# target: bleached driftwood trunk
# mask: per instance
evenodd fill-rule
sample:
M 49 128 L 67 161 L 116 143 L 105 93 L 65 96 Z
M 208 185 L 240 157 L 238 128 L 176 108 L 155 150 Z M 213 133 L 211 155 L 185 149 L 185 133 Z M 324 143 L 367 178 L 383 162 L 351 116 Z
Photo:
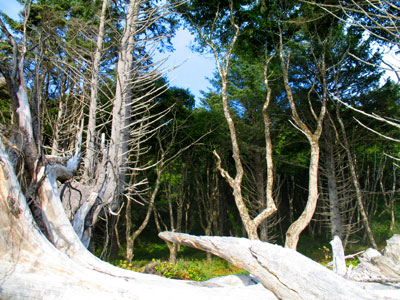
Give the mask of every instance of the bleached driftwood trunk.
M 370 282 L 395 283 L 400 286 L 400 235 L 395 235 L 389 239 L 383 253 L 381 253 L 376 250 L 371 248 L 366 251 L 359 257 L 360 263 L 355 269 L 350 272 L 349 277 L 356 280 Z
M 31 214 L 9 159 L 2 142 L 0 142 L 0 285 L 0 299 L 108 299 L 166 299 L 175 300 L 191 298 L 201 300 L 205 299 L 240 300 L 248 299 L 249 293 L 256 299 L 275 299 L 268 291 L 261 289 L 231 288 L 198 286 L 194 283 L 167 279 L 154 275 L 143 274 L 119 269 L 105 263 L 90 255 L 82 245 L 70 245 L 71 249 L 66 252 L 69 256 L 55 248 L 39 230 Z M 52 191 L 45 188 L 52 186 L 45 183 L 41 194 L 41 200 L 53 203 L 45 197 L 53 197 Z M 78 260 L 70 259 L 87 257 L 88 264 L 82 264 Z M 63 232 L 73 234 L 72 226 L 71 229 Z M 44 180 L 50 182 L 45 173 Z M 75 240 L 80 241 L 76 236 Z
M 332 241 L 330 242 L 332 250 L 333 258 L 333 270 L 334 272 L 342 277 L 346 277 L 347 270 L 345 261 L 344 250 L 341 240 L 339 236 L 335 235 Z
M 259 241 L 242 238 L 224 237 L 198 237 L 180 233 L 164 232 L 159 235 L 162 239 L 210 252 L 225 259 L 231 263 L 248 271 L 256 277 L 266 288 L 274 293 L 277 298 L 286 300 L 297 299 L 341 299 L 345 300 L 352 299 L 400 299 L 400 291 L 374 290 L 365 285 L 345 279 L 337 275 L 332 271 L 291 249 Z

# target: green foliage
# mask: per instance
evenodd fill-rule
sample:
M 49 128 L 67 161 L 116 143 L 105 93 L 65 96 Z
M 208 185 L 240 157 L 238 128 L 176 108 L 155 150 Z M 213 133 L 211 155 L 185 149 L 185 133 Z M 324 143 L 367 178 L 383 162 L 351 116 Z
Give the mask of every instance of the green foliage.
M 2 89 L 0 86 L 0 122 L 3 124 L 10 124 L 11 122 L 11 112 L 10 101 L 8 93 L 5 89 L 6 88 Z
M 197 281 L 204 280 L 204 275 L 201 271 L 197 266 L 193 265 L 189 262 L 183 262 L 181 261 L 175 264 L 168 262 L 162 262 L 154 260 L 152 261 L 157 263 L 155 270 L 165 277 L 168 278 L 187 280 L 195 280 Z
M 248 272 L 237 267 L 222 259 L 214 256 L 210 262 L 204 259 L 202 260 L 190 260 L 190 264 L 200 269 L 204 275 L 204 281 L 215 277 L 239 274 L 248 274 Z
M 350 259 L 346 260 L 346 267 L 349 268 L 350 266 L 351 264 L 353 268 L 357 266 L 358 265 L 360 261 L 356 258 L 352 258 L 354 259 Z
M 155 257 L 167 257 L 168 255 L 168 251 L 169 251 L 166 244 L 164 243 L 143 242 L 139 242 L 139 243 L 135 250 L 135 258 L 137 258 L 145 260 L 150 260 Z
M 399 222 L 395 223 L 394 229 L 392 231 L 391 226 L 391 220 L 390 213 L 384 211 L 381 215 L 374 218 L 372 218 L 371 227 L 372 230 L 374 234 L 374 236 L 379 247 L 385 247 L 386 243 L 386 241 L 390 238 L 395 234 L 400 234 L 400 226 Z M 396 214 L 396 219 L 397 221 L 400 217 L 400 213 L 396 211 L 395 216 Z
M 330 248 L 324 245 L 318 249 L 319 251 L 319 255 L 322 257 L 317 261 L 321 264 L 325 266 L 332 261 L 333 257 Z
M 147 265 L 151 265 L 158 274 L 167 278 L 186 280 L 204 281 L 219 276 L 223 276 L 244 273 L 248 273 L 240 268 L 238 268 L 222 259 L 215 257 L 210 262 L 205 259 L 179 259 L 175 265 L 169 262 L 158 259 L 152 259 L 151 261 L 145 260 L 136 260 L 129 264 L 126 260 L 120 260 L 113 263 L 115 265 L 121 268 L 138 272 L 143 272 L 146 266 Z
M 390 81 L 378 88 L 380 72 L 374 65 L 381 57 L 372 55 L 371 44 L 356 27 L 346 27 L 316 7 L 293 1 L 256 1 L 234 1 L 235 20 L 242 28 L 230 65 L 228 92 L 241 150 L 241 158 L 248 175 L 257 165 L 254 158 L 264 156 L 265 146 L 262 110 L 266 93 L 264 74 L 265 53 L 272 55 L 275 51 L 278 23 L 282 25 L 286 51 L 291 54 L 290 77 L 300 117 L 311 127 L 315 125 L 309 106 L 309 99 L 317 112 L 320 101 L 317 96 L 322 86 L 318 64 L 314 59 L 326 55 L 328 89 L 332 92 L 337 87 L 342 99 L 368 112 L 394 119 L 399 115 L 400 85 Z M 157 104 L 150 113 L 156 115 L 174 106 L 167 115 L 154 123 L 154 128 L 164 124 L 159 131 L 164 137 L 160 143 L 165 149 L 174 134 L 175 127 L 181 128 L 171 149 L 171 156 L 207 132 L 212 131 L 194 147 L 171 163 L 163 175 L 156 206 L 161 216 L 168 219 L 168 200 L 177 207 L 177 199 L 185 199 L 187 231 L 195 234 L 202 230 L 199 220 L 203 213 L 199 207 L 200 189 L 204 188 L 204 195 L 211 196 L 211 183 L 207 180 L 215 167 L 215 159 L 211 152 L 216 149 L 222 159 L 224 168 L 234 176 L 230 138 L 221 103 L 219 76 L 211 80 L 214 90 L 204 94 L 201 108 L 194 108 L 194 98 L 188 90 L 172 87 L 156 99 Z M 43 49 L 45 58 L 39 68 L 48 90 L 43 86 L 43 109 L 48 115 L 42 121 L 43 145 L 47 147 L 52 138 L 59 102 L 81 93 L 84 101 L 89 90 L 77 91 L 67 67 L 61 71 L 59 65 L 69 65 L 71 69 L 89 73 L 90 67 L 86 71 L 79 60 L 90 61 L 96 38 L 98 14 L 102 1 L 68 1 L 40 0 L 32 4 L 28 26 L 28 47 L 26 71 L 28 84 L 33 81 L 35 63 L 33 56 L 35 49 Z M 280 218 L 288 220 L 288 204 L 289 176 L 295 178 L 289 183 L 306 191 L 307 172 L 310 150 L 306 139 L 289 122 L 290 112 L 282 84 L 281 66 L 277 55 L 268 67 L 272 101 L 269 107 L 276 174 L 279 181 Z M 222 55 L 233 34 L 229 18 L 229 0 L 189 1 L 178 8 L 184 12 L 183 18 L 190 19 L 209 39 L 216 11 L 220 13 L 213 36 Z M 361 185 L 366 186 L 366 170 L 374 169 L 376 156 L 385 153 L 399 153 L 399 145 L 389 143 L 355 125 L 354 112 L 341 108 L 351 142 L 351 149 L 357 160 Z M 125 21 L 110 20 L 113 30 L 106 26 L 105 50 L 101 71 L 104 82 L 100 89 L 99 102 L 105 111 L 98 113 L 98 124 L 109 124 L 110 100 L 116 85 L 115 67 L 117 46 L 114 42 Z M 219 260 L 208 263 L 201 260 L 174 265 L 159 262 L 158 271 L 167 277 L 200 280 L 212 275 L 222 275 L 233 271 Z M 220 177 L 215 192 L 218 203 L 218 222 L 224 223 L 216 234 L 242 235 L 242 223 L 232 200 L 231 188 Z M 378 204 L 378 212 L 370 221 L 379 246 L 395 233 L 400 233 L 400 225 L 396 223 L 394 231 L 390 229 L 390 216 L 383 204 Z M 303 233 L 298 250 L 324 264 L 332 258 L 325 239 L 318 240 Z M 135 249 L 135 258 L 167 257 L 169 251 L 164 244 L 149 243 Z M 12 119 L 9 95 L 7 89 L 0 89 L 0 119 L 7 125 Z M 356 116 L 366 125 L 398 139 L 398 129 L 361 116 Z M 0 44 L 0 63 L 10 70 L 9 61 L 11 48 L 2 33 Z M 149 164 L 158 161 L 159 139 L 149 138 L 146 160 Z M 173 30 L 176 20 L 170 20 L 157 28 L 151 27 L 147 33 L 152 36 Z M 137 261 L 131 264 L 121 260 L 115 264 L 129 270 L 143 270 L 145 262 Z M 299 214 L 306 200 L 302 192 L 296 194 L 294 213 Z M 132 211 L 134 226 L 141 220 L 145 207 L 137 207 Z M 243 180 L 243 192 L 249 199 L 254 178 Z M 0 14 L 3 20 L 14 30 L 21 32 L 21 25 Z M 110 5 L 109 13 L 123 15 L 123 7 L 127 2 L 121 2 L 122 6 Z M 145 174 L 151 187 L 155 180 L 155 173 L 153 169 Z M 382 173 L 384 185 L 390 183 L 391 179 L 385 169 Z M 329 112 L 334 116 L 335 105 L 328 99 Z M 350 53 L 372 64 L 366 64 L 345 53 Z M 156 82 L 156 88 L 165 85 L 166 79 Z M 101 129 L 109 135 L 110 126 L 106 125 Z M 277 22 L 293 17 L 290 24 Z M 156 230 L 154 225 L 147 233 L 153 234 Z M 140 60 L 142 54 L 139 50 L 135 59 Z M 396 220 L 400 219 L 397 208 Z M 325 161 L 321 155 L 321 166 Z
M 117 266 L 124 269 L 134 271 L 141 271 L 142 268 L 138 268 L 136 264 L 128 263 L 127 260 L 119 260 L 119 263 L 115 265 Z

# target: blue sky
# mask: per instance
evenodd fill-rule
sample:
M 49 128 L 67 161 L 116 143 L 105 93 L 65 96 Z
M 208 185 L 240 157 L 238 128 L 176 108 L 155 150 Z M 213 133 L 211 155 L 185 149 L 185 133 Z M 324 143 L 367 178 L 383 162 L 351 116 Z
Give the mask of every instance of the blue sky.
M 171 85 L 176 86 L 190 90 L 196 97 L 197 102 L 200 99 L 201 95 L 200 91 L 208 91 L 208 87 L 211 86 L 207 78 L 212 78 L 215 67 L 215 61 L 212 55 L 201 54 L 191 51 L 190 47 L 194 42 L 194 38 L 187 29 L 179 29 L 176 35 L 172 40 L 175 50 L 171 53 L 165 53 L 157 55 L 156 58 L 162 58 L 166 56 L 170 56 L 167 63 L 168 67 L 179 66 L 168 74 Z
M 196 103 L 198 104 L 201 97 L 200 91 L 207 91 L 210 86 L 207 78 L 211 78 L 215 69 L 215 65 L 214 58 L 210 55 L 204 55 L 190 51 L 190 46 L 194 41 L 194 37 L 190 34 L 188 30 L 180 29 L 172 40 L 175 50 L 174 52 L 158 54 L 155 59 L 162 59 L 168 56 L 168 60 L 163 67 L 167 69 L 178 65 L 180 66 L 170 72 L 167 76 L 172 86 L 176 86 L 182 88 L 189 89 L 196 98 Z M 15 0 L 1 0 L 1 5 L 0 10 L 15 19 L 18 18 L 18 13 L 21 8 L 20 4 Z
M 21 7 L 17 1 L 13 0 L 4 0 L 2 4 L 1 5 L 1 11 L 14 18 L 16 18 L 20 7 Z

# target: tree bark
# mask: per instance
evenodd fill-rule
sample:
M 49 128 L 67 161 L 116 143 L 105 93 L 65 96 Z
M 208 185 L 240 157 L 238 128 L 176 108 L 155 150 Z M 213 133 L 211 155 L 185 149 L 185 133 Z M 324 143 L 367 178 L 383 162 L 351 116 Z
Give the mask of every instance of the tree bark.
M 52 246 L 38 229 L 34 221 L 2 143 L 0 143 L 0 225 L 2 229 L 0 236 L 0 271 L 3 275 L 0 295 L 2 299 L 123 299 L 151 299 L 160 297 L 170 300 L 190 299 L 201 300 L 206 299 L 237 300 L 248 299 L 250 290 L 243 289 L 223 288 L 213 289 L 206 285 L 206 287 L 197 286 L 190 282 L 181 282 L 119 269 L 100 261 L 87 252 L 86 247 L 79 246 L 80 240 L 76 237 L 76 244 L 71 243 L 68 249 L 64 249 L 65 255 Z M 380 295 L 371 291 L 367 292 L 353 283 L 344 280 L 318 264 L 289 249 L 284 249 L 278 246 L 245 239 L 216 237 L 212 238 L 204 237 L 198 238 L 183 234 L 164 233 L 160 235 L 171 242 L 177 242 L 170 236 L 175 237 L 184 244 L 210 251 L 251 272 L 280 299 L 331 299 L 332 294 L 337 299 L 383 299 Z M 50 173 L 43 173 L 42 185 L 38 194 L 42 201 L 53 205 L 56 192 Z M 251 295 L 256 299 L 269 299 L 267 291 L 258 291 L 255 297 L 254 290 Z M 64 230 L 55 237 L 60 237 L 66 234 L 74 235 L 75 231 L 58 228 Z M 68 246 L 65 239 L 61 241 L 55 240 L 54 242 Z M 387 297 L 385 299 L 397 299 Z
M 221 54 L 212 40 L 208 38 L 211 34 L 206 37 L 198 30 L 201 37 L 211 49 L 214 55 L 218 71 L 221 81 L 221 88 L 223 111 L 229 130 L 232 148 L 232 156 L 234 160 L 236 173 L 234 178 L 228 172 L 222 168 L 222 163 L 217 151 L 213 152 L 217 159 L 217 167 L 220 172 L 221 176 L 225 178 L 233 191 L 232 193 L 243 224 L 247 234 L 250 239 L 258 240 L 259 238 L 257 230 L 259 225 L 271 215 L 276 212 L 275 204 L 269 194 L 269 188 L 272 188 L 272 179 L 267 182 L 267 207 L 263 210 L 253 219 L 249 213 L 243 198 L 242 187 L 242 183 L 244 171 L 234 122 L 231 115 L 227 90 L 228 84 L 228 77 L 230 61 L 236 41 L 239 35 L 240 27 L 236 24 L 233 9 L 233 2 L 229 0 L 230 10 L 230 25 L 232 26 L 233 34 L 226 52 Z M 267 144 L 267 157 L 268 165 L 271 166 L 272 160 L 268 162 L 268 155 L 270 150 Z M 270 96 L 270 91 L 266 101 L 268 107 Z M 218 9 L 214 21 L 219 17 Z M 266 67 L 269 65 L 267 60 Z
M 319 156 L 319 146 L 318 141 L 311 141 L 311 150 L 309 168 L 309 187 L 308 198 L 305 209 L 297 220 L 291 224 L 289 228 L 286 233 L 286 237 L 285 246 L 292 249 L 296 249 L 299 239 L 301 232 L 307 227 L 311 220 L 314 214 L 319 196 L 318 189 L 318 178 Z
M 112 206 L 113 210 L 119 206 L 120 198 L 124 188 L 123 185 L 125 177 L 124 175 L 127 162 L 129 135 L 129 127 L 127 123 L 130 117 L 133 73 L 133 52 L 135 41 L 138 16 L 139 10 L 142 0 L 130 0 L 124 31 L 122 35 L 120 49 L 117 66 L 117 74 L 115 98 L 113 105 L 112 118 L 111 141 L 109 153 L 110 160 L 113 167 L 112 178 L 108 192 L 107 197 L 112 198 L 113 202 Z

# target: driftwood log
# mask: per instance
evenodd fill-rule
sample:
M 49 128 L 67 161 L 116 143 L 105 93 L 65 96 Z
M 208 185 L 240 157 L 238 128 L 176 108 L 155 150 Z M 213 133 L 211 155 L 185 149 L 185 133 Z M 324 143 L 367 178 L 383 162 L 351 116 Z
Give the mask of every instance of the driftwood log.
M 367 282 L 374 282 L 391 283 L 400 285 L 400 235 L 395 235 L 388 240 L 385 248 L 382 253 L 381 253 L 376 250 L 371 248 L 366 251 L 359 257 L 360 263 L 349 275 L 350 278 L 355 280 Z M 399 290 L 400 286 L 398 286 Z
M 345 300 L 352 299 L 400 299 L 400 290 L 389 290 L 380 286 L 364 284 L 343 278 L 326 268 L 295 251 L 276 245 L 255 240 L 250 240 L 245 238 L 196 236 L 172 232 L 161 232 L 159 237 L 167 241 L 207 251 L 226 260 L 235 265 L 248 271 L 260 281 L 264 287 L 273 292 L 277 298 L 286 300 L 297 299 L 341 299 Z

